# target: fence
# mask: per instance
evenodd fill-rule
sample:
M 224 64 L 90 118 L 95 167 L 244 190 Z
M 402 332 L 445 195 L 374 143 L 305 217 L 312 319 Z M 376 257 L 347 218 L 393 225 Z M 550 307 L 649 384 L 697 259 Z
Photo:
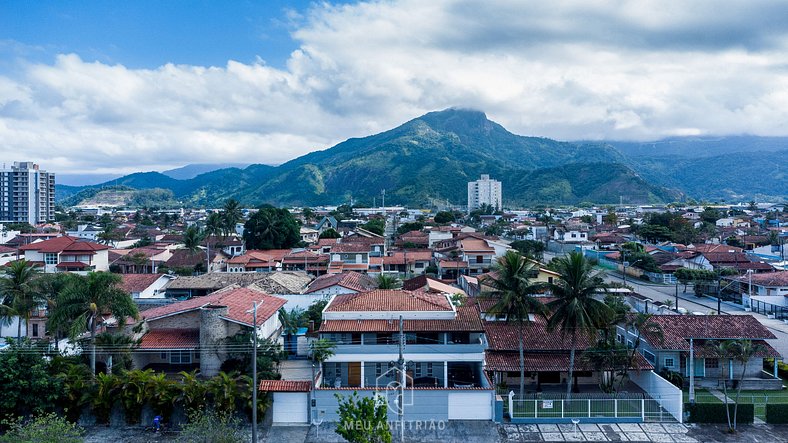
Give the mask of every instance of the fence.
M 583 394 L 570 399 L 562 398 L 549 398 L 545 395 L 541 398 L 521 399 L 515 399 L 512 392 L 508 397 L 507 411 L 513 422 L 529 422 L 550 421 L 555 422 L 575 420 L 587 422 L 676 422 L 675 417 L 661 406 L 661 400 L 644 395 L 623 397 L 618 398 L 603 394 L 595 395 Z
M 750 302 L 751 308 L 753 312 L 756 312 L 764 315 L 771 316 L 776 319 L 784 319 L 788 318 L 788 307 L 775 305 L 770 303 L 764 302 L 759 300 L 751 299 Z

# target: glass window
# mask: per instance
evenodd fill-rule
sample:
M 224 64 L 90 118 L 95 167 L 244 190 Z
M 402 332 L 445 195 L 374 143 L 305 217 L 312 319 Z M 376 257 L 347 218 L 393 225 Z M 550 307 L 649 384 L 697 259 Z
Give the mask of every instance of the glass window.
M 675 362 L 674 358 L 665 358 L 664 361 L 664 366 L 669 367 L 673 367 L 675 366 Z
M 52 265 L 57 264 L 57 254 L 55 253 L 45 253 L 44 256 L 44 260 L 46 265 Z
M 656 359 L 654 354 L 648 351 L 643 351 L 644 356 L 649 362 L 653 364 L 656 363 Z
M 707 369 L 718 369 L 719 367 L 719 359 L 715 358 L 706 358 L 704 362 L 704 367 Z

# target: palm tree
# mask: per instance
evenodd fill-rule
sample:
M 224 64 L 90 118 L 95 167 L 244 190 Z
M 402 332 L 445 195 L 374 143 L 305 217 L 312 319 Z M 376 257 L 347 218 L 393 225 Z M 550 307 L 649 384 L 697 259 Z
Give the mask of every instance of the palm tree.
M 567 399 L 571 398 L 578 335 L 585 335 L 593 338 L 594 334 L 604 325 L 604 319 L 609 317 L 608 308 L 602 301 L 596 299 L 593 295 L 607 290 L 607 285 L 600 275 L 594 273 L 591 265 L 582 253 L 575 251 L 554 261 L 556 270 L 561 276 L 549 286 L 553 295 L 556 299 L 547 305 L 552 314 L 548 322 L 548 330 L 552 331 L 561 328 L 562 334 L 571 336 L 570 363 L 567 384 Z
M 209 215 L 206 221 L 205 229 L 203 231 L 203 235 L 205 239 L 207 247 L 206 258 L 206 270 L 210 271 L 210 252 L 212 237 L 219 235 L 224 235 L 225 230 L 224 226 L 224 222 L 220 214 L 214 212 Z
M 242 220 L 243 216 L 242 210 L 238 201 L 231 198 L 226 201 L 223 207 L 221 214 L 224 228 L 227 235 L 235 231 L 235 227 L 238 222 Z
M 544 290 L 544 285 L 530 281 L 535 265 L 517 252 L 511 250 L 497 260 L 494 273 L 485 282 L 485 286 L 492 288 L 481 295 L 492 298 L 495 302 L 489 313 L 495 315 L 506 315 L 506 322 L 515 323 L 518 325 L 520 376 L 519 394 L 522 399 L 524 395 L 524 352 L 523 345 L 525 324 L 531 321 L 531 315 L 545 315 L 545 306 L 533 295 Z
M 296 307 L 291 309 L 289 312 L 283 308 L 279 308 L 278 315 L 282 328 L 282 333 L 285 335 L 295 335 L 300 328 L 306 325 L 306 319 L 304 315 L 304 310 Z
M 39 272 L 31 262 L 22 259 L 13 262 L 5 268 L 5 278 L 0 279 L 0 308 L 4 317 L 15 315 L 19 317 L 17 332 L 17 340 L 21 340 L 21 331 L 22 321 L 28 324 L 32 311 L 47 300 L 34 284 L 34 280 Z
M 121 281 L 120 275 L 103 272 L 93 272 L 86 276 L 70 275 L 65 285 L 58 295 L 55 305 L 50 316 L 51 326 L 69 331 L 69 336 L 73 339 L 85 331 L 89 331 L 91 347 L 90 364 L 91 370 L 95 374 L 96 362 L 96 346 L 95 339 L 100 315 L 108 313 L 115 317 L 121 327 L 128 317 L 137 319 L 139 311 L 129 295 L 118 286 Z
M 188 227 L 183 234 L 183 243 L 185 248 L 193 253 L 197 253 L 200 249 L 200 245 L 204 237 L 202 233 L 199 228 L 193 225 Z
M 402 287 L 402 282 L 397 277 L 384 274 L 380 274 L 377 278 L 378 289 L 398 289 Z
M 741 364 L 742 368 L 740 377 L 737 386 L 737 392 L 735 402 L 733 421 L 733 431 L 735 432 L 737 428 L 737 418 L 739 399 L 748 364 L 752 357 L 759 353 L 761 353 L 766 350 L 762 345 L 754 344 L 750 339 L 741 339 L 733 341 L 729 344 L 730 354 L 733 359 Z
M 721 374 L 726 415 L 729 431 L 733 430 L 732 422 L 730 414 L 730 410 L 728 403 L 729 398 L 727 392 L 727 378 L 725 372 L 725 367 L 728 366 L 727 361 L 731 360 L 731 341 L 725 341 L 723 342 L 719 342 L 715 345 L 710 345 L 710 350 L 714 356 L 720 360 L 721 366 Z
M 639 312 L 626 319 L 625 326 L 626 330 L 633 329 L 637 332 L 628 360 L 628 365 L 627 370 L 630 370 L 634 365 L 635 357 L 641 343 L 641 338 L 643 334 L 653 337 L 658 341 L 662 343 L 664 336 L 663 330 L 660 324 L 650 321 L 654 314 L 641 313 Z M 622 378 L 619 387 L 623 384 L 624 379 Z

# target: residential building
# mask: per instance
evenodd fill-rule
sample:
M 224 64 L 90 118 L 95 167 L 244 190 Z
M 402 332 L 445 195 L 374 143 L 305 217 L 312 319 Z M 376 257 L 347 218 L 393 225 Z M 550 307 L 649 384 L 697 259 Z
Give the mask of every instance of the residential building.
M 468 182 L 468 212 L 479 208 L 485 204 L 497 209 L 502 209 L 502 187 L 501 182 L 490 178 L 488 174 L 482 174 L 480 180 Z
M 776 339 L 775 335 L 752 315 L 655 315 L 648 320 L 654 327 L 644 327 L 641 333 L 641 344 L 638 350 L 648 362 L 652 364 L 657 372 L 663 369 L 681 373 L 687 384 L 691 374 L 697 387 L 716 388 L 721 387 L 723 371 L 723 365 L 727 365 L 724 371 L 728 383 L 732 384 L 732 379 L 740 377 L 743 367 L 741 363 L 722 358 L 716 354 L 713 347 L 723 341 L 743 339 L 752 340 L 759 350 L 747 365 L 742 384 L 743 389 L 782 389 L 782 380 L 776 377 L 776 364 L 773 375 L 763 371 L 763 358 L 775 358 L 775 362 L 782 357 L 767 341 Z M 631 347 L 637 339 L 638 333 L 634 328 L 618 325 L 616 341 Z
M 377 288 L 377 281 L 367 275 L 352 271 L 335 274 L 328 274 L 320 276 L 310 283 L 305 293 L 324 297 L 341 294 L 364 292 Z
M 165 274 L 121 274 L 122 280 L 120 287 L 131 295 L 133 299 L 160 299 L 165 298 L 167 285 L 177 277 Z
M 6 168 L 5 163 L 0 171 L 0 222 L 13 223 L 27 223 L 34 225 L 54 220 L 55 210 L 55 174 L 41 170 L 37 164 L 30 162 L 14 162 L 10 168 Z
M 337 401 L 334 394 L 357 390 L 361 396 L 373 396 L 379 387 L 381 395 L 396 395 L 396 391 L 384 389 L 395 380 L 397 372 L 390 363 L 398 359 L 399 330 L 401 323 L 405 342 L 403 354 L 409 395 L 405 416 L 408 420 L 436 419 L 492 420 L 493 387 L 484 372 L 484 352 L 486 341 L 479 312 L 474 304 L 456 306 L 450 302 L 450 294 L 416 292 L 401 290 L 375 290 L 362 293 L 335 295 L 323 311 L 323 320 L 319 332 L 321 338 L 336 342 L 335 354 L 323 362 L 313 397 L 313 412 L 324 411 L 326 421 L 337 421 Z
M 109 271 L 108 254 L 109 246 L 69 236 L 63 236 L 46 240 L 38 241 L 20 247 L 19 251 L 24 254 L 24 259 L 42 267 L 45 273 L 61 272 Z

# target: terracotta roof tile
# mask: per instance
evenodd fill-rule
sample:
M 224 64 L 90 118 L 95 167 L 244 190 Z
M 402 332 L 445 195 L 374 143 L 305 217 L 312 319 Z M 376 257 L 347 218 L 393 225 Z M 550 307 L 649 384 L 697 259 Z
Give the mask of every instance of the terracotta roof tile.
M 130 293 L 141 292 L 146 289 L 159 279 L 163 274 L 121 274 L 122 280 L 120 287 L 125 291 Z
M 367 275 L 356 272 L 344 272 L 337 274 L 323 275 L 315 279 L 307 288 L 306 293 L 312 293 L 336 285 L 359 292 L 372 290 L 377 287 L 377 282 Z
M 451 311 L 452 307 L 445 295 L 439 294 L 432 294 L 401 290 L 388 290 L 378 289 L 354 294 L 345 294 L 336 296 L 327 306 L 326 311 Z
M 66 236 L 62 236 L 25 245 L 20 247 L 20 251 L 36 251 L 42 253 L 56 253 L 65 251 L 78 252 L 92 252 L 111 249 L 109 246 L 100 244 L 75 237 Z
M 312 383 L 309 381 L 279 380 L 261 380 L 260 383 L 259 390 L 266 392 L 310 392 Z
M 531 371 L 567 371 L 570 361 L 570 357 L 569 353 L 524 353 L 524 368 L 526 372 Z M 520 371 L 519 352 L 486 351 L 485 356 L 486 365 L 485 369 L 491 371 Z M 588 371 L 599 370 L 580 352 L 576 358 L 575 366 L 575 370 L 582 371 Z M 650 370 L 654 368 L 640 353 L 636 353 L 634 362 L 632 369 L 643 370 Z
M 248 288 L 234 288 L 236 289 L 221 290 L 208 295 L 166 305 L 143 311 L 140 315 L 147 320 L 154 320 L 158 318 L 199 309 L 206 306 L 228 306 L 228 312 L 225 319 L 252 326 L 253 317 L 250 311 L 254 301 L 258 301 L 257 316 L 258 325 L 262 323 L 277 313 L 278 309 L 286 304 L 286 300 L 278 297 L 271 296 L 261 291 Z
M 163 328 L 161 329 L 153 329 L 147 332 L 142 338 L 140 345 L 140 349 L 194 349 L 199 347 L 199 329 L 177 329 Z
M 452 320 L 403 320 L 403 330 L 407 332 L 461 331 L 468 332 L 484 332 L 478 309 L 472 305 L 458 307 L 456 317 Z M 399 328 L 399 321 L 376 319 L 374 320 L 325 320 L 321 323 L 320 332 L 397 332 Z

